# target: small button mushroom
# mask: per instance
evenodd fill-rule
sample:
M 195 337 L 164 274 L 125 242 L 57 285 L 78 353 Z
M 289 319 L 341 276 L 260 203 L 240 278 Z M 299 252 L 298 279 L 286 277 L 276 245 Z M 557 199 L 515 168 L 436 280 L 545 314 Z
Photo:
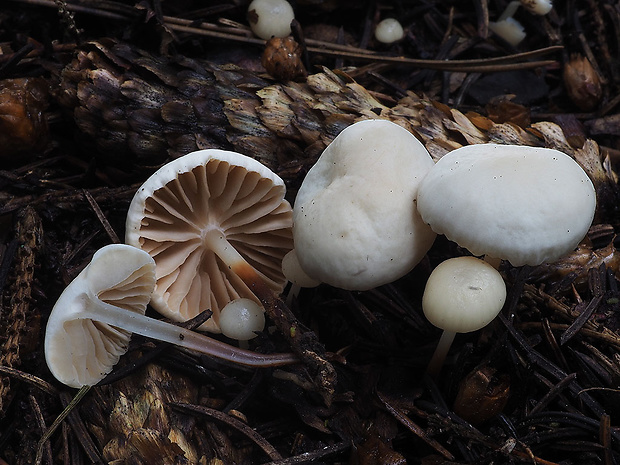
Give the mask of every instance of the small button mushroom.
M 147 251 L 155 259 L 157 280 L 151 304 L 158 312 L 176 321 L 185 321 L 194 317 L 205 309 L 211 309 L 213 316 L 201 329 L 219 333 L 219 313 L 221 308 L 232 300 L 243 297 L 259 302 L 261 292 L 272 295 L 281 293 L 286 283 L 281 266 L 282 258 L 292 247 L 292 208 L 284 198 L 286 190 L 283 180 L 258 161 L 234 152 L 212 149 L 194 152 L 174 160 L 158 170 L 139 188 L 130 205 L 126 222 L 126 243 Z
M 324 151 L 316 163 L 308 172 L 299 190 L 295 201 L 293 234 L 296 253 L 302 269 L 313 279 L 347 290 L 365 290 L 394 281 L 409 272 L 421 260 L 433 243 L 436 234 L 421 220 L 414 203 L 419 182 L 434 164 L 427 150 L 410 132 L 390 121 L 374 119 L 357 122 L 343 130 Z
M 269 40 L 273 37 L 283 38 L 291 34 L 291 29 L 290 25 L 294 18 L 294 11 L 290 4 L 285 0 L 253 0 L 248 7 L 248 19 L 252 32 L 257 36 L 265 40 Z
M 137 334 L 233 362 L 251 366 L 275 366 L 297 362 L 293 354 L 262 354 L 234 347 L 198 333 L 143 315 L 155 286 L 155 263 L 148 253 L 129 245 L 113 244 L 102 248 L 95 253 L 91 261 L 63 292 L 52 309 L 46 328 L 44 351 L 49 369 L 60 382 L 75 388 L 99 383 L 127 350 L 132 332 Z
M 445 261 L 439 264 L 430 275 L 425 288 L 422 301 L 423 311 L 430 323 L 444 331 L 426 372 L 435 379 L 439 373 L 456 334 L 476 331 L 487 325 L 497 316 L 504 304 L 506 297 L 506 287 L 502 277 L 495 268 L 482 260 L 472 257 L 457 257 Z
M 386 18 L 378 23 L 375 30 L 375 37 L 378 41 L 382 43 L 389 44 L 396 42 L 400 40 L 404 37 L 404 31 L 402 26 L 399 21 L 393 18 Z
M 439 160 L 420 184 L 417 201 L 419 213 L 436 233 L 444 235 L 477 256 L 486 255 L 498 259 L 507 260 L 514 266 L 535 265 L 556 260 L 574 249 L 585 236 L 592 222 L 596 207 L 596 193 L 592 182 L 578 163 L 569 156 L 557 150 L 535 147 L 488 144 L 464 146 L 447 154 Z
M 265 322 L 264 309 L 254 301 L 246 298 L 240 298 L 232 301 L 222 308 L 220 315 L 220 327 L 223 335 L 227 337 L 241 341 L 246 341 L 256 337 L 256 333 L 264 330 Z

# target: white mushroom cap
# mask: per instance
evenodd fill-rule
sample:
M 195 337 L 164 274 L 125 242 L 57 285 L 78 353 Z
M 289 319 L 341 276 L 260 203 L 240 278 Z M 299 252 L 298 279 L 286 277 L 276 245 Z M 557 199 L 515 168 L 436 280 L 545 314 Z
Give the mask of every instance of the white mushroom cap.
M 264 329 L 265 323 L 264 309 L 254 301 L 246 298 L 240 298 L 232 301 L 222 308 L 219 321 L 222 334 L 230 338 L 242 341 L 246 341 L 256 337 L 256 332 L 260 332 Z
M 552 9 L 553 5 L 551 0 L 520 0 L 521 4 L 531 13 L 538 15 L 545 15 L 549 13 Z
M 396 280 L 411 270 L 424 256 L 434 241 L 435 234 L 420 218 L 414 203 L 419 182 L 433 166 L 433 161 L 423 145 L 408 131 L 394 123 L 384 120 L 367 120 L 355 123 L 341 132 L 325 150 L 317 162 L 308 172 L 297 195 L 294 208 L 294 241 L 299 263 L 310 277 L 336 287 L 352 290 L 365 290 Z
M 51 313 L 47 324 L 44 348 L 47 364 L 53 375 L 60 381 L 72 387 L 96 384 L 109 372 L 127 350 L 131 333 L 108 324 L 90 319 L 103 302 L 140 315 L 144 314 L 155 284 L 155 264 L 149 255 L 131 246 L 118 244 L 108 246 L 96 252 L 90 263 L 65 289 L 56 303 Z
M 401 40 L 404 36 L 404 31 L 402 26 L 398 20 L 394 18 L 386 18 L 378 23 L 375 30 L 375 38 L 380 42 L 388 44 Z
M 258 161 L 234 152 L 212 149 L 194 152 L 173 161 L 159 169 L 138 190 L 129 208 L 126 224 L 126 242 L 147 251 L 155 260 L 157 281 L 151 304 L 157 311 L 176 321 L 188 320 L 206 309 L 213 311 L 213 317 L 208 320 L 204 329 L 218 331 L 219 310 L 230 301 L 242 297 L 259 300 L 244 281 L 244 276 L 251 274 L 258 275 L 272 291 L 281 292 L 287 281 L 281 270 L 282 257 L 292 248 L 292 210 L 285 198 L 285 185 L 281 179 Z
M 475 331 L 485 326 L 495 318 L 503 306 L 506 298 L 506 288 L 503 278 L 495 268 L 482 260 L 472 257 L 457 257 L 442 262 L 432 272 L 427 282 L 423 296 L 422 305 L 425 316 L 433 325 L 448 332 L 463 333 Z
M 526 36 L 526 33 L 523 26 L 515 19 L 511 17 L 507 17 L 496 22 L 489 22 L 489 28 L 496 34 L 512 46 L 516 46 L 524 40 Z
M 248 7 L 248 17 L 251 29 L 255 35 L 265 40 L 269 40 L 273 37 L 286 37 L 291 34 L 291 29 L 290 25 L 294 18 L 294 11 L 290 4 L 285 0 L 253 0 Z
M 294 285 L 305 288 L 310 288 L 319 286 L 321 282 L 307 275 L 307 274 L 301 267 L 295 249 L 293 249 L 285 255 L 282 261 L 282 271 L 286 278 Z
M 594 216 L 596 205 L 596 193 L 592 183 L 585 172 L 571 157 L 557 150 L 523 146 L 483 144 L 462 147 L 447 154 L 439 160 L 420 185 L 417 202 L 421 217 L 438 233 L 466 248 L 474 255 L 484 255 L 507 260 L 514 266 L 535 265 L 556 260 L 575 248 L 587 233 Z

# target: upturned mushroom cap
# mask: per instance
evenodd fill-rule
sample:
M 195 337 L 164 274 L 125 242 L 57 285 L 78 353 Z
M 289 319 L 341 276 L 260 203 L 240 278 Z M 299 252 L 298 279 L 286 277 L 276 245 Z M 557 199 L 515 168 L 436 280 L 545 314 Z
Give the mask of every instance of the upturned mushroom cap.
M 294 241 L 299 263 L 308 276 L 336 287 L 352 290 L 365 290 L 396 280 L 411 270 L 424 256 L 434 241 L 435 235 L 419 216 L 414 203 L 419 182 L 433 166 L 433 161 L 423 145 L 408 131 L 394 123 L 384 120 L 364 120 L 356 123 L 343 130 L 325 150 L 306 176 L 298 193 L 294 207 Z
M 286 282 L 281 269 L 282 258 L 292 247 L 292 210 L 285 198 L 285 185 L 281 179 L 258 161 L 234 152 L 210 149 L 194 152 L 173 161 L 159 169 L 140 187 L 130 205 L 126 225 L 126 242 L 147 251 L 155 260 L 157 281 L 151 305 L 162 314 L 176 321 L 188 320 L 206 309 L 213 311 L 213 316 L 203 329 L 218 332 L 219 310 L 230 301 L 242 297 L 259 301 L 237 273 L 244 267 L 251 267 L 274 292 L 281 292 Z
M 442 262 L 433 270 L 426 284 L 422 303 L 425 316 L 433 325 L 445 331 L 456 333 L 464 333 L 478 330 L 490 323 L 497 315 L 503 306 L 506 298 L 506 286 L 499 272 L 489 264 L 479 259 L 472 257 L 457 257 Z
M 58 380 L 71 387 L 96 384 L 109 372 L 127 350 L 131 333 L 89 318 L 100 305 L 98 301 L 143 315 L 150 299 L 155 283 L 155 263 L 149 255 L 131 246 L 118 244 L 108 246 L 96 252 L 90 264 L 67 286 L 54 306 L 47 324 L 44 351 L 49 369 Z
M 588 231 L 594 216 L 596 205 L 596 193 L 592 183 L 585 172 L 571 157 L 557 150 L 523 146 L 482 144 L 462 147 L 447 154 L 439 160 L 420 185 L 417 201 L 418 209 L 424 220 L 438 233 L 466 248 L 474 255 L 484 255 L 507 260 L 514 266 L 535 265 L 556 260 L 576 247 Z

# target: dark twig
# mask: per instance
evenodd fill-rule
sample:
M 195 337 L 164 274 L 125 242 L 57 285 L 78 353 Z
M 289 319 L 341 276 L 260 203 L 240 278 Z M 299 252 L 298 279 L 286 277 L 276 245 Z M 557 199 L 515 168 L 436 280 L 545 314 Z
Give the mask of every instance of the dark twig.
M 85 197 L 95 213 L 105 230 L 112 243 L 117 244 L 121 242 L 118 236 L 103 213 L 97 202 L 88 190 L 84 189 L 83 192 Z
M 604 295 L 600 295 L 595 297 L 588 303 L 586 307 L 579 315 L 569 327 L 564 331 L 560 337 L 560 344 L 563 345 L 570 340 L 573 336 L 577 334 L 584 325 L 590 318 L 592 314 L 598 307 Z
M 241 433 L 253 442 L 273 461 L 277 461 L 282 459 L 281 455 L 265 438 L 260 435 L 253 429 L 239 420 L 221 411 L 210 408 L 197 405 L 173 402 L 169 405 L 178 409 L 199 414 L 216 420 L 225 424 Z
M 377 392 L 378 399 L 391 415 L 404 426 L 415 435 L 421 439 L 438 452 L 446 459 L 451 461 L 455 460 L 455 456 L 442 446 L 439 442 L 432 438 L 419 426 L 414 422 L 403 412 L 398 408 L 391 404 L 388 398 L 379 392 Z

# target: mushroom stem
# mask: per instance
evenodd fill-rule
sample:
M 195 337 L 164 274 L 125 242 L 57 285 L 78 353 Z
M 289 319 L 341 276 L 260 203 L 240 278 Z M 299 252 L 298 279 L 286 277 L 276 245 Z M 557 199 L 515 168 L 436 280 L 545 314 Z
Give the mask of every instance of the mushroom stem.
M 86 311 L 79 315 L 79 319 L 87 319 L 108 324 L 116 328 L 157 340 L 170 343 L 188 349 L 204 354 L 243 365 L 258 367 L 271 367 L 299 363 L 298 357 L 291 353 L 263 354 L 235 347 L 196 332 L 122 308 L 116 306 L 91 296 L 92 301 L 97 303 L 95 309 Z
M 454 340 L 456 332 L 444 330 L 441 336 L 437 346 L 427 368 L 427 373 L 432 379 L 437 379 L 444 363 L 445 359 Z
M 216 229 L 206 232 L 204 240 L 207 245 L 217 256 L 224 263 L 240 278 L 259 299 L 265 305 L 269 305 L 276 297 L 271 289 L 270 290 L 265 281 L 260 275 L 228 241 L 224 233 Z

